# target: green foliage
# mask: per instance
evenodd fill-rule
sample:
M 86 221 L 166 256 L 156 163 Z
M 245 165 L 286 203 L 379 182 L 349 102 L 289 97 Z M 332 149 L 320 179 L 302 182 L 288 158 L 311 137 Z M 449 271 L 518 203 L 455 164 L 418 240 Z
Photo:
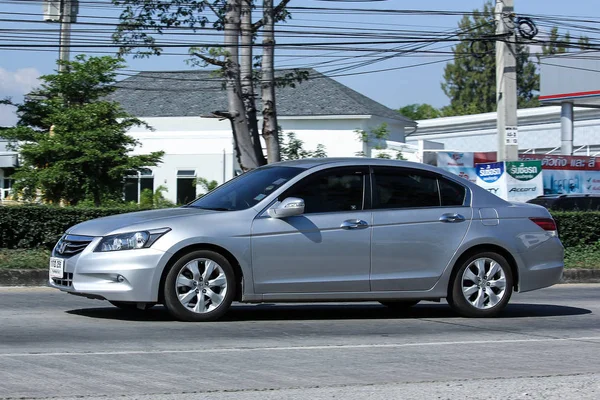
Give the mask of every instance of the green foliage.
M 374 143 L 373 150 L 383 150 L 387 149 L 387 145 L 385 141 L 389 139 L 390 133 L 387 123 L 383 123 L 373 128 L 368 132 L 361 129 L 356 129 L 355 132 L 358 140 L 368 146 Z M 398 160 L 404 160 L 404 158 L 401 151 L 395 150 L 396 154 L 393 158 L 388 152 L 378 152 L 375 158 L 389 159 L 396 158 Z M 365 157 L 366 155 L 364 151 L 360 151 L 355 153 L 356 156 L 361 157 Z
M 194 187 L 195 186 L 199 185 L 204 190 L 203 194 L 205 194 L 213 190 L 220 185 L 218 183 L 215 179 L 210 181 L 205 178 L 199 177 L 201 178 L 195 178 L 193 182 Z
M 98 207 L 104 201 L 117 200 L 122 197 L 123 182 L 126 172 L 160 164 L 163 152 L 156 152 L 146 155 L 132 155 L 128 154 L 140 143 L 125 133 L 132 127 L 144 125 L 142 121 L 129 115 L 115 102 L 106 100 L 105 96 L 113 92 L 117 69 L 123 67 L 122 60 L 111 57 L 89 57 L 80 54 L 72 61 L 58 61 L 66 69 L 62 72 L 41 77 L 42 86 L 28 94 L 24 103 L 17 106 L 19 121 L 16 127 L 3 130 L 2 136 L 12 141 L 12 148 L 19 151 L 23 162 L 13 176 L 14 182 L 13 187 L 17 196 L 27 200 L 35 200 L 40 197 L 43 201 L 55 204 L 63 202 L 74 205 L 89 199 Z
M 576 45 L 571 43 L 571 37 L 569 32 L 567 32 L 561 37 L 557 27 L 556 26 L 552 28 L 549 36 L 542 45 L 542 53 L 536 55 L 539 63 L 542 56 L 568 53 L 567 52 L 571 49 L 585 50 L 590 48 L 589 43 L 589 37 L 585 36 L 581 36 L 579 37 Z
M 44 248 L 51 249 L 66 229 L 81 222 L 96 218 L 139 210 L 129 206 L 118 208 L 91 208 L 69 207 L 41 206 L 31 205 L 33 206 L 10 206 L 0 207 L 0 244 L 0 248 Z
M 429 119 L 438 118 L 443 116 L 442 111 L 436 108 L 429 104 L 418 104 L 414 104 L 406 105 L 398 110 L 399 113 L 405 117 L 409 118 L 413 120 L 422 120 Z
M 491 1 L 486 1 L 483 11 L 474 10 L 473 14 L 465 15 L 459 24 L 461 42 L 454 46 L 452 50 L 455 56 L 454 62 L 448 63 L 445 68 L 442 88 L 444 92 L 450 99 L 450 105 L 442 110 L 445 116 L 462 115 L 496 111 L 496 91 L 495 40 L 494 7 Z M 523 108 L 538 106 L 539 77 L 535 64 L 530 59 L 528 47 L 518 43 L 516 47 L 517 69 L 517 89 L 518 107 Z
M 318 143 L 316 150 L 312 151 L 304 149 L 304 142 L 296 137 L 295 132 L 289 132 L 286 134 L 287 140 L 283 140 L 283 134 L 282 136 L 281 131 L 279 136 L 280 142 L 281 161 L 309 158 L 322 158 L 327 157 L 326 149 L 324 145 Z
M 176 205 L 165 198 L 163 193 L 167 191 L 166 186 L 160 185 L 153 194 L 152 189 L 145 189 L 141 191 L 140 198 L 140 202 L 139 207 L 143 209 L 160 208 L 168 208 L 173 207 Z
M 600 242 L 596 242 L 595 244 L 585 245 L 581 245 L 573 247 L 569 247 L 565 249 L 565 268 L 596 269 L 600 268 Z
M 583 245 L 591 245 L 600 242 L 600 212 L 566 212 L 552 211 L 551 213 L 557 224 L 560 239 L 564 246 L 568 248 Z

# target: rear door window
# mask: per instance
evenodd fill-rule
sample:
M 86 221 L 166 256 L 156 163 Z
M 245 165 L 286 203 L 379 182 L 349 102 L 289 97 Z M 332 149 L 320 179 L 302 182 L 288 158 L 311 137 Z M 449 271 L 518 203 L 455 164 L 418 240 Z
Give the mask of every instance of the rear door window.
M 425 172 L 415 170 L 399 168 L 375 167 L 374 172 L 373 192 L 374 208 L 379 209 L 415 208 L 422 207 L 439 207 L 441 204 L 437 178 L 434 174 L 429 174 Z
M 441 202 L 441 206 L 460 206 L 464 205 L 466 194 L 466 188 L 459 184 L 443 178 L 438 178 Z

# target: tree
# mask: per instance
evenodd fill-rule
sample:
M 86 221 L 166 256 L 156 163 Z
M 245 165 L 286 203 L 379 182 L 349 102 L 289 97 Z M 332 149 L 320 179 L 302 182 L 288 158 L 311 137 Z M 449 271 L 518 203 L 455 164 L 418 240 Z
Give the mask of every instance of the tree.
M 465 15 L 459 24 L 460 33 L 460 42 L 452 48 L 455 57 L 454 61 L 446 65 L 444 72 L 444 81 L 441 86 L 444 92 L 450 99 L 450 105 L 442 109 L 446 116 L 496 111 L 496 96 L 495 41 L 494 8 L 491 2 L 487 1 L 484 5 L 483 11 L 474 10 L 472 15 Z M 535 64 L 530 59 L 528 47 L 517 42 L 515 48 L 517 67 L 517 88 L 518 106 L 523 108 L 538 106 L 538 101 L 536 92 L 539 91 L 539 77 Z
M 146 155 L 129 155 L 139 142 L 126 134 L 131 127 L 145 125 L 142 121 L 129 115 L 115 102 L 106 100 L 105 96 L 114 91 L 116 71 L 124 66 L 122 60 L 111 57 L 89 57 L 79 55 L 72 61 L 58 61 L 65 67 L 64 71 L 40 77 L 42 85 L 27 95 L 23 104 L 15 104 L 19 119 L 17 126 L 3 131 L 2 136 L 10 140 L 12 148 L 18 151 L 24 163 L 13 176 L 15 180 L 13 188 L 26 199 L 35 199 L 40 195 L 43 200 L 54 203 L 65 202 L 74 205 L 84 200 L 92 200 L 97 207 L 104 200 L 122 198 L 124 177 L 128 171 L 156 165 L 161 162 L 163 152 L 156 152 Z
M 399 113 L 404 116 L 413 120 L 420 120 L 438 118 L 442 116 L 442 112 L 438 109 L 429 104 L 418 104 L 414 103 L 403 107 L 398 110 Z
M 568 31 L 561 40 L 561 38 L 558 32 L 558 28 L 556 26 L 552 28 L 549 36 L 547 42 L 542 44 L 542 55 L 549 55 L 560 54 L 565 53 L 568 49 L 570 45 L 570 35 Z M 538 59 L 539 61 L 539 54 Z
M 288 14 L 285 8 L 289 0 L 281 0 L 277 6 L 273 6 L 273 0 L 263 0 L 263 18 L 253 23 L 251 12 L 254 7 L 254 0 L 222 0 L 203 1 L 175 0 L 157 3 L 144 0 L 112 0 L 115 5 L 124 6 L 119 25 L 113 37 L 116 43 L 120 45 L 122 54 L 132 52 L 137 56 L 161 55 L 162 49 L 154 37 L 162 35 L 166 30 L 184 26 L 197 34 L 209 25 L 218 30 L 223 31 L 223 45 L 209 45 L 202 47 L 191 47 L 189 51 L 192 56 L 191 63 L 203 66 L 217 66 L 225 82 L 228 98 L 228 111 L 217 115 L 228 118 L 231 122 L 238 161 L 243 170 L 255 168 L 266 163 L 258 134 L 254 89 L 255 76 L 252 71 L 253 60 L 252 49 L 258 31 L 264 28 L 263 67 L 264 73 L 261 79 L 263 92 L 266 97 L 262 113 L 265 118 L 263 130 L 270 161 L 278 161 L 277 130 L 272 128 L 277 126 L 274 91 L 275 79 L 273 72 L 274 67 L 274 23 L 286 19 Z M 209 19 L 206 12 L 212 12 L 212 19 Z
M 195 186 L 199 186 L 204 190 L 204 194 L 205 194 L 213 190 L 220 185 L 218 183 L 216 180 L 209 180 L 205 178 L 201 177 L 197 178 L 195 178 L 193 184 Z
M 567 32 L 561 37 L 557 27 L 556 26 L 552 28 L 547 40 L 541 41 L 542 45 L 541 47 L 542 53 L 536 55 L 539 63 L 542 56 L 568 53 L 570 49 L 586 50 L 590 48 L 589 41 L 589 37 L 585 36 L 580 36 L 576 44 L 571 43 L 571 36 L 569 32 Z
M 287 141 L 283 140 L 283 135 L 279 134 L 278 136 L 280 141 L 281 157 L 281 161 L 294 160 L 306 158 L 323 158 L 327 157 L 325 146 L 319 143 L 315 151 L 305 150 L 303 141 L 297 138 L 295 132 L 287 132 Z

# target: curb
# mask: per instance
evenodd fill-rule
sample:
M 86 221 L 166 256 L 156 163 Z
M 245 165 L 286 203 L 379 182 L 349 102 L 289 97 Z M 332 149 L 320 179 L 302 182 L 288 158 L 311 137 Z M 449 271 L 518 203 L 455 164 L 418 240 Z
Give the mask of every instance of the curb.
M 0 287 L 7 286 L 46 286 L 49 279 L 47 269 L 25 270 L 4 270 L 0 269 Z
M 13 286 L 46 286 L 48 281 L 48 269 L 34 270 L 0 270 L 0 287 Z M 600 283 L 600 269 L 570 269 L 564 271 L 562 279 L 560 283 Z

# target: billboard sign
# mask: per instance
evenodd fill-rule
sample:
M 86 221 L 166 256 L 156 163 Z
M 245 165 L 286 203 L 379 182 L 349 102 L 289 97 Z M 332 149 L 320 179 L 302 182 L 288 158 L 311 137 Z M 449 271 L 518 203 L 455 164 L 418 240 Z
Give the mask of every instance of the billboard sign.
M 497 162 L 495 163 L 491 163 L 477 164 L 475 167 L 477 184 L 485 189 L 501 198 L 506 199 L 507 193 L 507 184 L 505 170 L 505 166 L 503 162 Z
M 507 200 L 524 202 L 531 199 L 544 194 L 542 168 L 541 161 L 527 161 L 507 162 L 505 163 L 507 175 L 506 179 L 507 187 Z

